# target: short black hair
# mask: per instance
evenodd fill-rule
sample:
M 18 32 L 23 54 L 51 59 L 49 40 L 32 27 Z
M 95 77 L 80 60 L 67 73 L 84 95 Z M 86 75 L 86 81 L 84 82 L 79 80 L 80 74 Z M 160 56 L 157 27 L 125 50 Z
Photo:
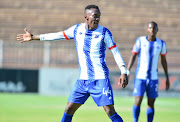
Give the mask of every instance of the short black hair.
M 158 30 L 159 30 L 158 25 L 156 22 L 152 21 L 147 24 L 151 24 L 150 23 L 154 24 L 157 29 Z
M 98 9 L 100 11 L 98 6 L 96 5 L 89 5 L 85 7 L 85 10 L 93 8 Z

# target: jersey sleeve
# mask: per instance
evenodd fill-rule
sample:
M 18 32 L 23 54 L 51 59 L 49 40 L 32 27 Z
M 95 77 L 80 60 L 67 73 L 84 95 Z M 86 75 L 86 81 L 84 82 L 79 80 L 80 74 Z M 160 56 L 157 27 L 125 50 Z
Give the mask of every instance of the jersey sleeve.
M 116 44 L 113 39 L 112 33 L 106 28 L 105 36 L 104 41 L 106 45 L 110 50 L 116 47 Z
M 138 54 L 140 47 L 140 38 L 137 38 L 133 47 L 132 52 L 132 53 L 137 54 Z
M 127 73 L 126 68 L 125 62 L 124 61 L 121 55 L 121 54 L 118 49 L 115 42 L 114 43 L 113 37 L 111 32 L 106 28 L 105 37 L 104 41 L 106 45 L 111 51 L 114 57 L 115 61 L 117 64 L 121 72 L 121 74 L 126 74 Z
M 76 26 L 77 25 L 74 25 L 69 28 L 63 31 L 58 32 L 54 33 L 41 34 L 40 36 L 40 40 L 43 41 L 51 41 L 62 40 L 66 39 L 67 40 L 75 38 L 74 37 L 74 30 Z
M 120 52 L 116 46 L 115 48 L 111 49 L 111 51 L 114 57 L 115 61 L 117 64 L 121 72 L 121 74 L 127 74 L 126 66 L 124 61 L 122 57 Z
M 166 55 L 167 53 L 166 44 L 163 40 L 162 43 L 161 55 Z

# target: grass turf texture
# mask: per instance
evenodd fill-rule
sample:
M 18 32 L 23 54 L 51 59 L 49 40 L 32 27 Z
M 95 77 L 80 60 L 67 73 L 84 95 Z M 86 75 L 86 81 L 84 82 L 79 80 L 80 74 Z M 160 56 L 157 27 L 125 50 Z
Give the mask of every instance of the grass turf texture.
M 4 93 L 0 93 L 0 122 L 60 122 L 62 116 L 66 105 L 67 103 L 67 98 L 69 97 L 55 96 L 41 96 L 37 94 L 24 94 Z M 180 118 L 180 98 L 163 98 L 159 97 L 156 101 L 155 106 L 155 115 L 154 122 L 179 122 Z M 72 122 L 111 122 L 102 107 L 97 107 L 91 97 L 86 101 L 86 103 L 85 104 L 81 106 L 75 114 L 73 118 Z M 124 122 L 131 122 L 133 121 L 132 116 L 132 106 L 134 102 L 134 97 L 126 97 L 122 96 L 124 97 L 115 97 L 115 108 L 118 114 L 123 118 Z M 142 103 L 141 110 L 140 119 L 139 117 L 139 122 L 146 122 L 146 110 L 147 102 L 146 97 L 145 97 Z

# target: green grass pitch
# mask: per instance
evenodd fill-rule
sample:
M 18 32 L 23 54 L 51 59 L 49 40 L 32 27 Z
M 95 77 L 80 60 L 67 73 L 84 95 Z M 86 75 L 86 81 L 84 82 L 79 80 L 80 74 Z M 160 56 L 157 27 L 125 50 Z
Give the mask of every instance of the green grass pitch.
M 6 93 L 0 93 L 0 122 L 60 122 L 62 116 L 67 102 L 68 97 L 56 96 L 41 96 L 37 94 L 26 94 Z M 160 97 L 156 100 L 155 107 L 155 113 L 154 122 L 179 122 L 180 120 L 180 98 L 164 98 Z M 102 107 L 97 107 L 92 98 L 89 98 L 83 106 L 81 106 L 75 114 L 73 118 L 72 122 L 111 122 Z M 131 122 L 133 121 L 132 116 L 132 106 L 134 102 L 134 97 L 130 96 L 124 97 L 126 96 L 118 96 L 120 97 L 115 97 L 115 108 L 118 114 L 123 118 L 124 122 Z M 142 103 L 141 110 L 140 119 L 139 117 L 139 122 L 146 122 L 146 110 L 147 102 L 146 97 L 145 97 Z

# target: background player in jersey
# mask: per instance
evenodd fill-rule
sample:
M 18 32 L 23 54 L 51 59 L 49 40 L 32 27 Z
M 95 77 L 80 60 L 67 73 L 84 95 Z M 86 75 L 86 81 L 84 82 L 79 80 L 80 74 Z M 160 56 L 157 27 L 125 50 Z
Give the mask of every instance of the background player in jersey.
M 127 73 L 129 76 L 129 72 L 135 61 L 137 55 L 138 55 L 138 59 L 136 72 L 135 76 L 134 87 L 133 95 L 135 96 L 135 103 L 133 106 L 133 116 L 134 122 L 137 122 L 139 117 L 140 112 L 140 108 L 144 93 L 147 92 L 148 102 L 147 112 L 147 116 L 148 122 L 152 122 L 153 121 L 154 113 L 154 104 L 155 100 L 158 96 L 158 59 L 160 54 L 161 56 L 161 63 L 163 67 L 166 78 L 166 90 L 168 90 L 170 85 L 169 82 L 168 72 L 167 65 L 166 56 L 167 52 L 166 47 L 166 43 L 162 40 L 156 37 L 156 35 L 158 31 L 158 27 L 157 23 L 152 21 L 153 22 L 148 23 L 147 30 L 148 35 L 146 36 L 142 36 L 138 38 L 137 39 L 132 50 L 132 55 L 130 58 L 127 69 Z
M 68 103 L 65 109 L 65 111 L 61 121 L 64 122 L 64 121 L 69 122 L 71 121 L 73 116 L 75 112 L 88 98 L 91 95 L 93 99 L 98 106 L 103 106 L 103 107 L 110 119 L 114 122 L 123 122 L 122 118 L 117 114 L 114 108 L 114 101 L 112 88 L 108 77 L 109 73 L 108 67 L 107 67 L 105 59 L 106 53 L 106 47 L 109 48 L 114 56 L 116 62 L 121 71 L 120 84 L 122 81 L 122 87 L 125 88 L 128 83 L 125 64 L 121 55 L 113 39 L 111 32 L 106 28 L 100 25 L 99 24 L 101 14 L 98 6 L 94 5 L 88 5 L 85 9 L 84 18 L 85 16 L 85 23 L 77 24 L 64 31 L 62 31 L 55 33 L 44 34 L 38 35 L 34 35 L 34 36 L 25 29 L 26 34 L 18 34 L 16 39 L 22 43 L 27 42 L 33 40 L 37 40 L 46 41 L 51 40 L 74 39 L 76 47 L 79 63 L 79 67 L 80 73 L 79 78 L 76 82 L 72 90 L 68 99 Z

